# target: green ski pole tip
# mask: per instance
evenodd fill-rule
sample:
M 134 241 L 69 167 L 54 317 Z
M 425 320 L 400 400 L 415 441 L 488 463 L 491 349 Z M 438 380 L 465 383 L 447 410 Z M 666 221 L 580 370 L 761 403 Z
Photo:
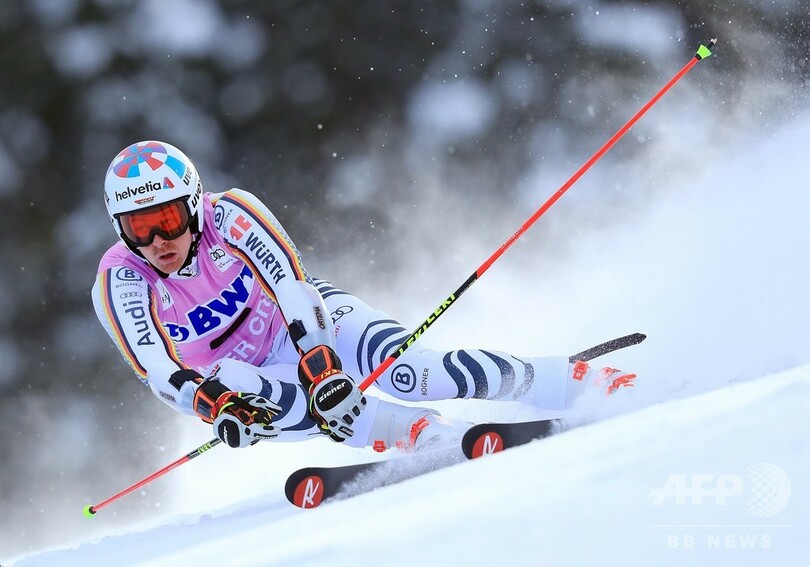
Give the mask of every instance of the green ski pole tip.
M 84 516 L 88 518 L 93 518 L 96 513 L 96 511 L 94 510 L 92 505 L 88 505 L 84 507 L 83 512 Z
M 708 46 L 700 45 L 696 53 L 696 57 L 700 60 L 707 58 L 712 55 L 711 49 L 717 43 L 717 39 L 715 38 L 708 42 Z

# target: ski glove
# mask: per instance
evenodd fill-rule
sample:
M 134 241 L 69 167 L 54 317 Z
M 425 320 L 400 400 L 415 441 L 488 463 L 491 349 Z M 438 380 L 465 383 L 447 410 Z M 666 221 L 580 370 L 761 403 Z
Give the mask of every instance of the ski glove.
M 299 364 L 299 379 L 310 395 L 309 406 L 310 415 L 333 441 L 344 442 L 354 434 L 352 426 L 367 404 L 366 398 L 351 378 L 342 372 L 342 365 L 336 353 L 329 346 L 318 346 L 304 354 Z
M 272 423 L 272 418 L 280 413 L 282 407 L 256 394 L 229 391 L 217 379 L 209 379 L 202 382 L 198 388 L 194 400 L 194 409 L 205 420 L 213 424 L 215 436 L 232 448 L 245 447 L 264 439 L 272 439 L 278 436 L 279 431 Z

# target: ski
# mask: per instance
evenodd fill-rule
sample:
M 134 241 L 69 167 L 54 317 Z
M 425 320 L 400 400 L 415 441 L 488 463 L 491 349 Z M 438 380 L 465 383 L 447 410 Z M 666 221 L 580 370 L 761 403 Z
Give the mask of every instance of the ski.
M 491 454 L 547 437 L 559 431 L 561 427 L 560 420 L 535 420 L 526 422 L 500 423 L 490 423 L 474 425 L 465 433 L 461 441 L 462 456 L 452 448 L 381 461 L 341 466 L 307 467 L 296 470 L 289 476 L 285 485 L 285 494 L 290 503 L 304 509 L 317 507 L 324 501 L 341 497 L 350 497 L 372 489 L 400 482 L 459 462 L 465 458 L 472 459 Z M 647 338 L 645 334 L 635 333 L 599 344 L 569 357 L 571 363 L 579 360 L 588 361 L 613 351 L 638 344 Z
M 296 470 L 289 476 L 285 485 L 285 494 L 289 502 L 302 509 L 318 507 L 323 501 L 334 497 L 340 493 L 341 488 L 364 474 L 368 474 L 381 466 L 385 462 L 376 462 L 334 467 L 307 467 Z
M 370 490 L 400 482 L 463 461 L 465 456 L 470 459 L 498 452 L 548 436 L 554 432 L 556 420 L 539 420 L 519 423 L 492 423 L 475 425 L 465 433 L 461 441 L 462 457 L 457 448 L 443 449 L 382 461 L 340 466 L 307 467 L 296 470 L 289 476 L 285 486 L 285 494 L 289 502 L 300 508 L 315 508 L 325 501 L 339 497 L 350 497 Z
M 592 347 L 569 357 L 569 362 L 574 363 L 578 361 L 588 361 L 608 353 L 631 346 L 639 344 L 648 337 L 642 333 L 635 333 L 611 340 Z
M 464 434 L 461 444 L 464 455 L 469 459 L 474 459 L 483 456 L 528 443 L 534 440 L 548 437 L 559 430 L 559 420 L 537 420 L 525 422 L 497 423 L 488 423 L 475 425 Z
M 340 466 L 307 467 L 296 470 L 288 478 L 285 484 L 285 494 L 289 502 L 298 507 L 306 509 L 316 507 L 326 500 L 351 497 L 380 487 L 393 484 L 463 461 L 465 456 L 455 447 L 447 449 L 441 449 L 382 461 Z

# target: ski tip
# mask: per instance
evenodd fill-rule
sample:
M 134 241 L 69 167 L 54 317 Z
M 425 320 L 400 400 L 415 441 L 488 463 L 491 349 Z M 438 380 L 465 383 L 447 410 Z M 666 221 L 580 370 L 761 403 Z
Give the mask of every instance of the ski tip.
M 503 451 L 504 447 L 504 441 L 500 434 L 494 431 L 484 431 L 476 438 L 473 441 L 468 447 L 464 448 L 467 458 L 472 459 L 476 459 L 486 455 L 494 454 Z
M 467 459 L 475 459 L 500 452 L 510 448 L 519 446 L 554 434 L 557 420 L 549 419 L 542 419 L 525 422 L 491 423 L 474 425 L 467 431 L 462 439 L 462 450 Z
M 324 481 L 319 475 L 311 475 L 301 479 L 295 484 L 288 495 L 290 502 L 299 508 L 306 509 L 314 508 L 320 505 L 324 498 Z
M 637 332 L 619 338 L 614 341 L 610 341 L 604 345 L 606 346 L 610 345 L 609 348 L 615 350 L 637 345 L 646 340 L 647 336 L 645 333 Z
M 88 518 L 92 518 L 96 515 L 96 511 L 93 507 L 93 505 L 86 505 L 83 510 L 83 515 Z
M 637 345 L 646 339 L 647 335 L 637 332 L 602 343 L 573 355 L 569 356 L 569 362 L 574 363 L 578 361 L 589 361 L 600 356 L 631 346 Z

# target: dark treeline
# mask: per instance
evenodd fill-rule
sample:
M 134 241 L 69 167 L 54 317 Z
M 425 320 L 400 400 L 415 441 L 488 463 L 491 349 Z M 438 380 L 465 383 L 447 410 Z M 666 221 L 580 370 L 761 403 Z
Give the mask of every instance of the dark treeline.
M 0 407 L 5 433 L 0 438 L 0 503 L 6 512 L 0 553 L 48 542 L 51 528 L 73 533 L 56 510 L 77 505 L 75 497 L 103 496 L 134 479 L 121 471 L 129 464 L 165 463 L 166 452 L 154 461 L 159 443 L 172 447 L 173 416 L 134 377 L 95 320 L 88 294 L 99 258 L 115 239 L 104 211 L 101 189 L 106 166 L 119 149 L 139 139 L 162 139 L 183 148 L 197 164 L 209 192 L 239 186 L 258 193 L 284 223 L 310 264 L 334 268 L 333 246 L 350 247 L 354 256 L 374 256 L 376 269 L 394 271 L 400 259 L 393 243 L 409 233 L 395 214 L 439 188 L 468 203 L 499 187 L 498 199 L 515 200 L 541 165 L 557 160 L 562 167 L 581 162 L 585 146 L 593 149 L 611 124 L 625 118 L 709 37 L 722 38 L 708 96 L 721 120 L 748 119 L 753 81 L 773 83 L 785 109 L 810 78 L 807 7 L 800 2 L 666 0 L 579 2 L 556 0 L 533 2 L 479 0 L 395 2 L 360 0 L 252 2 L 248 1 L 4 0 L 0 4 L 0 198 L 3 208 L 0 286 L 6 298 L 0 321 Z M 131 517 L 150 513 L 135 501 L 122 507 Z M 644 145 L 627 143 L 622 157 L 644 154 Z

